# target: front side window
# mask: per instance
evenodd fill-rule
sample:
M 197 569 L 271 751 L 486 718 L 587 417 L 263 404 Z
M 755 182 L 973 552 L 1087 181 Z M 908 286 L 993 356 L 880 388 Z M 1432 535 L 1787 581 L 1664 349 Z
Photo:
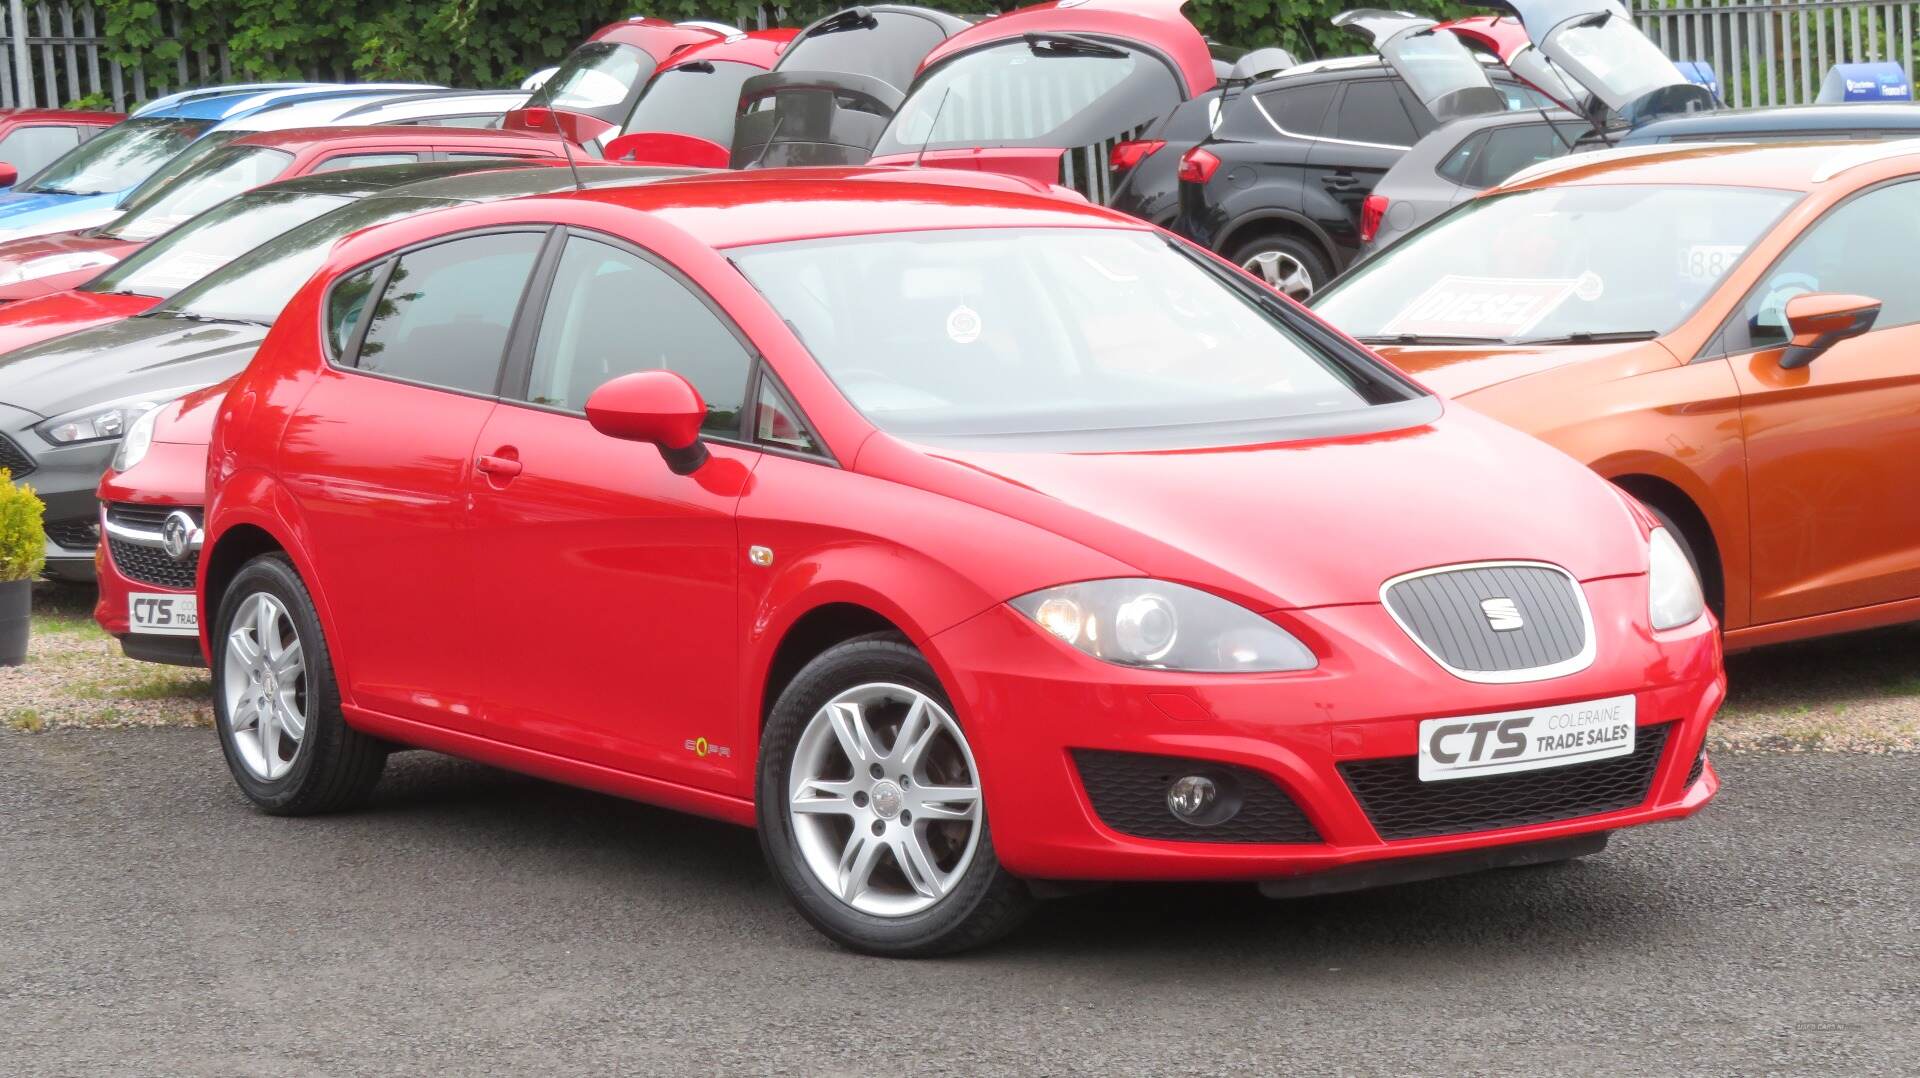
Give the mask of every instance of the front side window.
M 20 177 L 31 177 L 60 156 L 80 144 L 79 129 L 69 126 L 29 126 L 15 128 L 0 139 L 0 163 L 11 165 Z
M 195 166 L 180 173 L 173 182 L 154 189 L 150 195 L 130 202 L 125 213 L 101 229 L 102 234 L 113 238 L 142 241 L 159 236 L 226 199 L 277 179 L 294 158 L 290 153 L 272 148 L 229 146 L 199 161 Z
M 402 152 L 384 152 L 380 153 L 347 154 L 331 157 L 319 163 L 310 171 L 316 174 L 390 165 L 415 163 L 419 158 L 418 153 Z
M 270 239 L 347 203 L 342 196 L 280 191 L 259 191 L 238 196 L 200 215 L 144 247 L 87 284 L 89 291 L 107 293 L 120 292 L 168 298 Z M 271 322 L 272 316 L 244 320 Z
M 395 262 L 380 297 L 367 317 L 366 332 L 352 362 L 356 369 L 433 386 L 488 395 L 494 393 L 512 323 L 529 275 L 545 237 L 540 232 L 515 232 L 466 237 L 407 252 Z
M 1061 228 L 933 231 L 773 244 L 731 251 L 731 258 L 791 327 L 848 400 L 876 425 L 899 434 L 935 438 L 1045 438 L 1057 445 L 1103 447 L 1117 434 L 1186 445 L 1239 444 L 1238 438 L 1268 439 L 1289 421 L 1352 413 L 1378 403 L 1412 399 L 1414 392 L 1358 359 L 1330 354 L 1289 327 L 1274 304 L 1152 233 L 1136 229 Z
M 643 370 L 665 369 L 677 372 L 694 385 L 707 405 L 706 430 L 736 436 L 752 357 L 710 307 L 672 275 L 641 256 L 603 242 L 573 236 L 562 255 L 540 324 L 526 397 L 533 403 L 580 412 L 593 391 L 615 377 Z
M 1414 343 L 1433 338 L 1512 343 L 1547 343 L 1585 334 L 1660 336 L 1695 311 L 1739 260 L 1800 197 L 1800 193 L 1768 189 L 1701 186 L 1597 185 L 1538 188 L 1474 199 L 1363 263 L 1311 302 L 1318 314 L 1363 341 Z
M 236 257 L 229 251 L 231 262 L 182 289 L 151 312 L 157 316 L 272 323 L 293 296 L 320 269 L 336 242 L 347 234 L 391 220 L 457 204 L 455 200 L 396 196 L 366 198 L 358 201 L 335 195 L 307 195 L 313 213 L 304 221 L 266 239 L 253 241 L 257 246 Z M 139 259 L 202 224 L 211 213 L 142 250 L 127 261 Z M 287 197 L 285 192 L 259 192 L 236 199 L 236 203 L 255 199 Z M 85 287 L 106 291 L 104 276 Z
M 656 63 L 650 55 L 637 47 L 606 42 L 590 42 L 577 47 L 558 69 L 528 101 L 528 107 L 547 107 L 578 111 L 591 111 L 624 104 L 635 85 L 650 73 Z
M 1748 296 L 1736 321 L 1728 327 L 1722 348 L 1729 353 L 1783 346 L 1791 335 L 1785 319 L 1785 304 L 1797 295 L 1814 292 L 1857 294 L 1880 299 L 1883 307 L 1874 325 L 1875 331 L 1920 322 L 1920 297 L 1911 286 L 1913 253 L 1920 248 L 1920 182 L 1908 181 L 1876 189 L 1853 198 L 1817 221 L 1773 267 Z
M 660 72 L 650 81 L 628 117 L 622 133 L 667 132 L 692 136 L 728 146 L 733 137 L 739 91 L 747 79 L 761 72 L 758 67 L 738 62 L 716 61 L 697 63 Z
M 976 49 L 945 62 L 922 77 L 876 145 L 875 155 L 952 147 L 1042 146 L 1074 147 L 1091 144 L 1140 127 L 1173 111 L 1183 97 L 1166 64 L 1141 52 L 1088 39 L 1036 37 Z
M 21 191 L 69 194 L 97 194 L 123 191 L 140 183 L 184 149 L 209 126 L 208 121 L 185 119 L 131 119 L 116 125 L 55 160 L 21 187 Z

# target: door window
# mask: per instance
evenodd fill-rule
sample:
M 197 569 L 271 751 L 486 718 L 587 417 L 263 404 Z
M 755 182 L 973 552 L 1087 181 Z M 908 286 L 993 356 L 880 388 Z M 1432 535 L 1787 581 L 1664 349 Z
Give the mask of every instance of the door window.
M 1501 183 L 1524 168 L 1568 154 L 1575 141 L 1587 128 L 1581 124 L 1559 125 L 1559 132 L 1546 122 L 1493 128 L 1461 145 L 1441 168 L 1442 175 L 1472 189 L 1484 189 Z
M 408 252 L 399 258 L 369 318 L 365 336 L 353 362 L 357 369 L 420 383 L 475 393 L 493 395 L 512 323 L 528 277 L 544 239 L 544 233 L 518 232 L 472 236 Z
M 313 168 L 310 174 L 316 174 L 387 165 L 415 163 L 418 159 L 418 154 L 406 152 L 383 152 L 381 153 L 347 154 L 327 158 Z
M 1332 135 L 1342 140 L 1398 147 L 1410 147 L 1418 138 L 1412 112 L 1413 107 L 1397 90 L 1397 80 L 1371 79 L 1349 83 L 1338 107 Z
M 13 166 L 22 178 L 34 175 L 55 159 L 78 145 L 80 141 L 79 132 L 72 126 L 32 126 L 16 128 L 0 139 L 0 161 Z
M 541 322 L 531 368 L 527 399 L 535 404 L 581 412 L 590 393 L 614 377 L 643 370 L 672 369 L 693 384 L 707 404 L 707 431 L 737 437 L 752 357 L 720 317 L 680 280 L 642 256 L 606 243 L 577 236 L 570 239 L 558 265 Z
M 1727 326 L 1723 350 L 1732 353 L 1782 346 L 1788 338 L 1784 308 L 1792 297 L 1809 292 L 1850 293 L 1878 298 L 1884 303 L 1875 330 L 1920 322 L 1920 291 L 1913 288 L 1912 252 L 1920 249 L 1920 181 L 1908 181 L 1872 190 L 1836 208 L 1811 227 L 1752 290 L 1733 324 Z

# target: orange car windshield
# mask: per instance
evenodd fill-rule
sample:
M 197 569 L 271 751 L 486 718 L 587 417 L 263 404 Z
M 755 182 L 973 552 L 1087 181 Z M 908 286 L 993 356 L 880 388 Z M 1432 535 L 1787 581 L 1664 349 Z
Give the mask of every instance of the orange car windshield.
M 1312 303 L 1318 313 L 1355 337 L 1375 342 L 1539 342 L 1601 338 L 1650 338 L 1666 334 L 1696 310 L 1744 255 L 1802 195 L 1770 189 L 1693 186 L 1601 185 L 1540 188 L 1471 201 L 1361 265 Z

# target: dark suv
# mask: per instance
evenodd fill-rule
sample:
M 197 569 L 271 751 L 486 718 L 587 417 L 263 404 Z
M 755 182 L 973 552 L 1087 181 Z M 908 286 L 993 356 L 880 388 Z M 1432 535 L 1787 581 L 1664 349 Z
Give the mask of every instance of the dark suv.
M 1304 298 L 1349 264 L 1359 252 L 1362 205 L 1375 183 L 1423 136 L 1450 119 L 1515 108 L 1551 107 L 1552 102 L 1502 69 L 1494 74 L 1450 33 L 1431 33 L 1432 22 L 1400 16 L 1364 27 L 1383 55 L 1335 59 L 1304 65 L 1249 84 L 1224 88 L 1212 135 L 1182 156 L 1180 206 L 1173 229 L 1229 258 L 1297 298 Z M 1361 28 L 1343 15 L 1340 24 Z

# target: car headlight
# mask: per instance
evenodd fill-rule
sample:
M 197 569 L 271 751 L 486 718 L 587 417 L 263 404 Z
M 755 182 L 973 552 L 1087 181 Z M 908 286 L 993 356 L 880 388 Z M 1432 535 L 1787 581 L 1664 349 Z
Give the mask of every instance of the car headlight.
M 1149 579 L 1124 578 L 1089 581 L 1044 589 L 1010 600 L 1013 607 L 1062 640 L 1093 657 L 1126 666 L 1198 672 L 1270 672 L 1314 669 L 1318 662 L 1310 649 L 1283 629 L 1250 610 L 1211 594 L 1179 584 Z
M 200 387 L 184 386 L 159 391 L 117 401 L 93 405 L 58 416 L 36 425 L 34 430 L 52 444 L 65 445 L 118 439 L 127 434 L 135 420 L 152 410 Z
M 1692 623 L 1704 613 L 1704 598 L 1700 584 L 1689 560 L 1679 544 L 1665 528 L 1654 528 L 1649 539 L 1649 613 L 1653 628 L 1657 630 L 1671 629 Z
M 115 452 L 112 462 L 112 469 L 117 473 L 123 473 L 135 466 L 146 456 L 152 444 L 155 425 L 159 414 L 159 408 L 155 407 L 145 411 L 132 421 Z

